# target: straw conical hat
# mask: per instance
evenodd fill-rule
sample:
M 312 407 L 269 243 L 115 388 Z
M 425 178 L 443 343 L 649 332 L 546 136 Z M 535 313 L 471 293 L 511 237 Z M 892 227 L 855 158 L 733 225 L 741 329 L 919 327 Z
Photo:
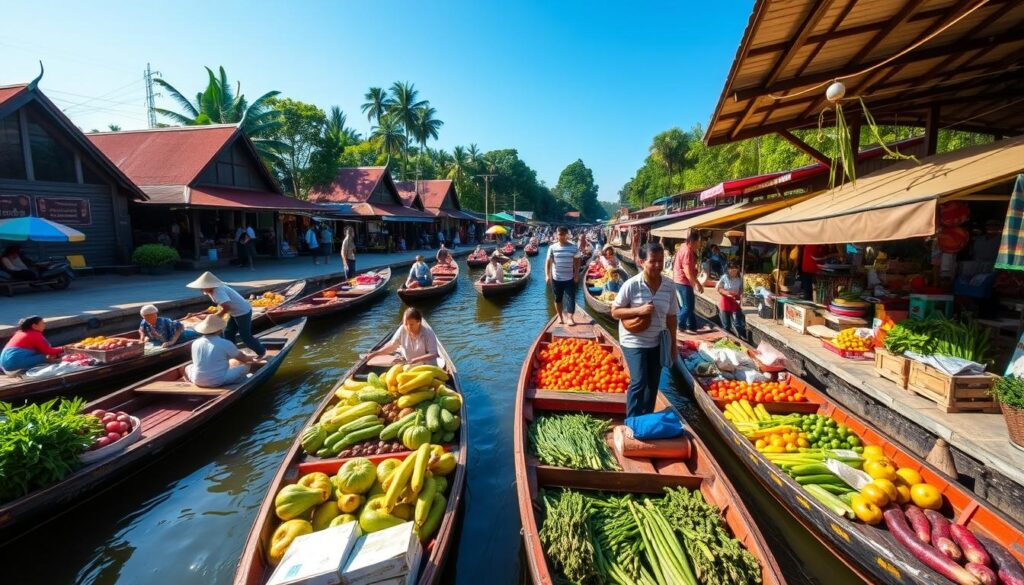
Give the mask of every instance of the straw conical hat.
M 225 320 L 218 314 L 210 314 L 194 327 L 194 331 L 200 334 L 205 335 L 218 333 L 224 329 L 226 325 Z
M 225 283 L 209 271 L 202 274 L 199 278 L 186 285 L 188 288 L 199 289 L 205 289 L 216 288 L 225 284 Z

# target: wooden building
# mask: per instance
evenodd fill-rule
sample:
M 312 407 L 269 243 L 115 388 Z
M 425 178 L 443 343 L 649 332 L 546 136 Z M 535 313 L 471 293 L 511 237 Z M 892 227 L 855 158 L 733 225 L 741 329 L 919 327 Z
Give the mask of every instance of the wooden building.
M 34 83 L 0 87 L 0 219 L 34 215 L 67 225 L 85 234 L 85 242 L 68 243 L 24 244 L 25 251 L 38 259 L 50 256 L 82 255 L 93 266 L 124 264 L 130 260 L 132 246 L 129 201 L 146 201 L 146 195 L 65 116 L 34 84 Z
M 417 196 L 424 206 L 424 210 L 435 218 L 435 228 L 444 231 L 448 242 L 451 242 L 455 232 L 459 233 L 461 242 L 469 242 L 471 238 L 479 228 L 476 223 L 484 223 L 477 218 L 463 212 L 454 181 L 443 178 L 443 180 L 426 180 L 397 182 L 396 185 L 404 201 L 412 202 Z
M 280 186 L 263 163 L 249 138 L 235 125 L 206 125 L 88 134 L 88 139 L 105 154 L 148 196 L 147 200 L 131 207 L 134 244 L 161 242 L 174 246 L 184 259 L 196 266 L 215 264 L 235 257 L 236 231 L 243 226 L 252 227 L 256 233 L 256 250 L 259 255 L 278 257 L 281 253 L 282 242 L 287 242 L 291 250 L 297 250 L 309 217 L 321 211 L 318 206 L 285 196 Z

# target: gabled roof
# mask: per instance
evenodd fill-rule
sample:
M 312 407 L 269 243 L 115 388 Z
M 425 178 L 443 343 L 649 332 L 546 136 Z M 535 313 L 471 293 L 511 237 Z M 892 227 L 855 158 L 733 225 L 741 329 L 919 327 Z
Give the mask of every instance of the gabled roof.
M 451 191 L 453 195 L 454 209 L 461 209 L 461 205 L 454 191 L 454 181 L 447 179 L 437 179 L 433 180 L 405 181 L 395 183 L 403 202 L 412 201 L 417 192 L 425 209 L 440 209 L 443 205 L 447 195 Z
M 386 167 L 344 167 L 338 169 L 336 176 L 330 184 L 318 186 L 311 188 L 309 194 L 309 200 L 314 202 L 329 203 L 363 203 L 367 202 L 380 183 L 384 182 L 386 190 L 392 195 L 395 204 L 404 205 L 404 202 L 391 176 Z
M 64 130 L 67 137 L 81 149 L 91 156 L 93 161 L 112 176 L 118 184 L 135 198 L 143 200 L 147 199 L 146 194 L 100 149 L 95 146 L 68 117 L 39 90 L 34 84 L 20 84 L 0 87 L 0 117 L 6 116 L 8 109 L 12 111 L 34 101 Z
M 136 183 L 143 186 L 170 185 L 188 185 L 197 179 L 201 172 L 234 137 L 239 131 L 236 125 L 205 125 L 87 134 L 88 138 L 103 151 Z

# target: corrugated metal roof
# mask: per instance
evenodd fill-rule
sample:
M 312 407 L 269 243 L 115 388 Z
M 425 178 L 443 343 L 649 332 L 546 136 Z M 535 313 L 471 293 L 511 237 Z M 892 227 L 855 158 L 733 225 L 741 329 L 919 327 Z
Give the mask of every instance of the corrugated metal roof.
M 132 181 L 141 186 L 172 185 L 190 185 L 239 130 L 236 125 L 209 125 L 199 126 L 87 134 L 87 138 L 114 162 Z

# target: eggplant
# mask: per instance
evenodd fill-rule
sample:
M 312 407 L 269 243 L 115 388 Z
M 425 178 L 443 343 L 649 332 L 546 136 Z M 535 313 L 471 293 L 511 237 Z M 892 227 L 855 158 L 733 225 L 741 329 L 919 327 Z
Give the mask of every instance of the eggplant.
M 932 546 L 920 542 L 908 524 L 904 512 L 897 506 L 890 505 L 883 513 L 884 520 L 889 531 L 900 544 L 924 564 L 958 585 L 983 585 L 976 576 L 947 557 Z
M 985 548 L 992 558 L 998 571 L 997 574 L 1000 583 L 1004 585 L 1024 585 L 1024 565 L 1007 549 L 1001 544 L 989 538 L 981 536 L 977 538 L 984 544 Z

